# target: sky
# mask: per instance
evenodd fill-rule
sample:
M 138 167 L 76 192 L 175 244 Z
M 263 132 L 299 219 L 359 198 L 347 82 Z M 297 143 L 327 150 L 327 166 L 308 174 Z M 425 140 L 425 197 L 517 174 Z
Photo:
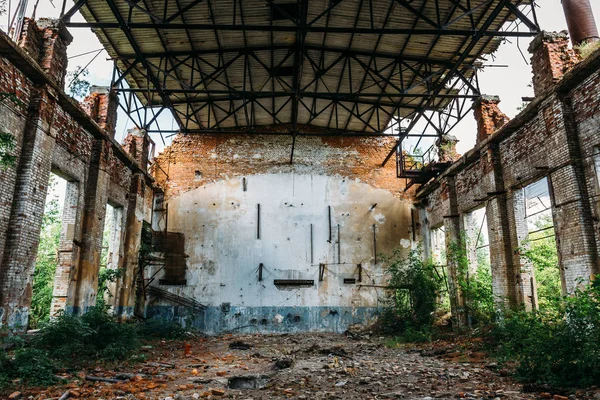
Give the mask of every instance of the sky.
M 490 59 L 485 63 L 487 67 L 479 74 L 480 87 L 483 94 L 498 95 L 501 100 L 500 109 L 510 117 L 514 117 L 522 103 L 522 97 L 534 96 L 530 84 L 532 75 L 529 63 L 530 55 L 526 52 L 531 38 L 522 39 L 504 43 L 495 54 L 495 59 Z M 82 55 L 81 54 L 103 48 L 90 29 L 74 28 L 70 30 L 74 38 L 73 43 L 68 47 L 69 63 L 69 71 L 79 66 L 85 66 L 97 53 Z M 559 31 L 567 29 L 560 0 L 538 0 L 537 14 L 541 29 L 548 31 Z M 105 51 L 101 51 L 88 68 L 90 74 L 84 78 L 95 85 L 109 85 L 112 77 L 112 63 Z M 451 133 L 459 139 L 457 149 L 461 154 L 474 147 L 476 135 L 476 125 L 472 115 L 466 117 Z M 36 17 L 58 17 L 63 0 L 39 0 Z M 121 141 L 127 130 L 133 126 L 124 113 L 120 111 L 115 139 Z M 169 130 L 176 128 L 170 115 L 163 113 L 159 119 L 162 128 Z M 600 15 L 600 0 L 591 0 L 592 6 L 597 22 Z M 164 146 L 158 134 L 152 136 L 160 151 Z M 35 0 L 29 0 L 27 16 L 31 16 Z M 6 30 L 8 17 L 4 15 L 0 24 L 0 28 Z M 82 16 L 78 13 L 71 21 L 83 21 Z M 427 148 L 430 143 L 422 143 L 421 148 Z M 73 4 L 73 0 L 67 0 L 67 7 Z M 10 0 L 14 7 L 18 0 Z

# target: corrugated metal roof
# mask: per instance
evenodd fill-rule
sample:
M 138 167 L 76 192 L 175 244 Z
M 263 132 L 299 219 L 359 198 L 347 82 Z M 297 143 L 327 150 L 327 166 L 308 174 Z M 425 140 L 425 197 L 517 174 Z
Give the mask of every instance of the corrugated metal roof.
M 138 61 L 126 79 L 131 88 L 143 90 L 135 92 L 145 104 L 164 104 L 165 99 L 180 121 L 183 129 L 234 129 L 275 125 L 289 130 L 296 121 L 296 130 L 309 129 L 361 132 L 383 132 L 393 116 L 408 116 L 425 103 L 422 95 L 431 94 L 453 64 L 458 60 L 471 38 L 465 31 L 477 32 L 501 0 L 329 0 L 224 0 L 145 0 L 134 2 L 112 0 L 120 16 L 110 7 L 111 0 L 89 0 L 81 10 L 87 22 L 100 24 L 94 31 L 123 72 L 138 58 L 132 40 L 147 64 Z M 465 58 L 460 70 L 468 79 L 474 73 L 472 67 L 482 54 L 492 54 L 500 44 L 500 38 L 486 36 L 477 43 Z M 515 16 L 505 7 L 493 20 L 488 30 L 497 31 Z M 429 108 L 443 108 L 450 99 L 441 96 L 430 102 Z M 114 25 L 119 17 L 128 23 L 132 35 Z M 441 87 L 438 94 L 451 95 L 457 91 Z M 531 2 L 517 0 L 510 3 L 517 5 Z M 451 35 L 441 30 L 463 33 Z M 163 94 L 154 92 L 158 85 Z

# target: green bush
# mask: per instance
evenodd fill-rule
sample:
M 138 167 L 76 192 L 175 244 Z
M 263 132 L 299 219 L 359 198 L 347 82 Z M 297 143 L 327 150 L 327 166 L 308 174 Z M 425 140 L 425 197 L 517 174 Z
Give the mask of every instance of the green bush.
M 10 358 L 4 349 L 0 349 L 0 389 L 9 388 L 12 384 L 14 380 L 32 386 L 47 386 L 53 384 L 56 380 L 53 369 L 53 363 L 45 351 L 32 348 L 24 348 L 15 351 L 14 358 Z
M 62 315 L 43 326 L 35 342 L 36 347 L 47 350 L 52 358 L 58 359 L 74 365 L 84 359 L 113 361 L 127 359 L 139 346 L 139 339 L 134 324 L 120 324 L 101 307 L 92 307 L 84 316 Z
M 432 263 L 423 262 L 420 250 L 413 250 L 409 253 L 408 258 L 404 257 L 401 250 L 396 250 L 390 259 L 386 260 L 389 264 L 387 270 L 390 275 L 389 286 L 388 306 L 379 318 L 379 326 L 383 333 L 389 333 L 405 337 L 406 341 L 423 341 L 431 339 L 431 330 L 443 280 Z
M 492 321 L 495 307 L 493 295 L 491 269 L 488 263 L 478 259 L 484 258 L 481 254 L 477 253 L 478 261 L 474 271 L 470 265 L 467 253 L 467 246 L 463 234 L 460 240 L 450 244 L 448 254 L 448 261 L 452 263 L 456 266 L 456 289 L 462 297 L 464 302 L 464 310 L 458 310 L 465 313 L 470 326 L 475 325 L 488 323 Z M 458 296 L 457 292 L 454 297 Z
M 496 353 L 501 360 L 516 362 L 516 375 L 525 382 L 548 384 L 565 387 L 582 387 L 600 383 L 600 309 L 600 284 L 597 280 L 585 289 L 575 291 L 572 297 L 565 297 L 558 308 L 535 313 L 515 312 L 509 314 L 492 329 L 491 338 L 496 347 Z

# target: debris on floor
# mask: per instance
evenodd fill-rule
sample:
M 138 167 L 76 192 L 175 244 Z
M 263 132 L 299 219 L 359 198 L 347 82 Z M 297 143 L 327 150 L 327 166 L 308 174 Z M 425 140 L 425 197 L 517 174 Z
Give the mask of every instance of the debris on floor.
M 11 398 L 34 399 L 140 399 L 155 400 L 230 399 L 420 399 L 452 399 L 461 398 L 484 399 L 592 399 L 599 394 L 590 391 L 564 396 L 560 394 L 545 392 L 526 393 L 521 385 L 491 366 L 491 362 L 483 353 L 461 352 L 448 343 L 409 349 L 385 347 L 383 338 L 372 338 L 333 334 L 303 333 L 299 334 L 228 336 L 197 339 L 184 346 L 179 342 L 164 341 L 143 349 L 147 357 L 147 362 L 132 366 L 124 365 L 111 369 L 98 367 L 93 370 L 63 375 L 69 383 L 49 388 L 17 392 Z

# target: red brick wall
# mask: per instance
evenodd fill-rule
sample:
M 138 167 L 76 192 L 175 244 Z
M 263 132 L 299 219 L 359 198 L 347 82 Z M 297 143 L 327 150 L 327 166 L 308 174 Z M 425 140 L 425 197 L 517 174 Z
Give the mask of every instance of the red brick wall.
M 408 196 L 404 191 L 404 181 L 396 177 L 395 159 L 391 159 L 384 168 L 380 166 L 395 142 L 394 138 L 367 138 L 297 137 L 293 165 L 289 165 L 292 139 L 286 136 L 248 135 L 179 135 L 174 138 L 172 145 L 167 148 L 155 159 L 160 167 L 155 169 L 158 183 L 165 184 L 165 172 L 170 177 L 166 184 L 168 194 L 174 196 L 209 183 L 246 175 L 287 172 L 328 175 L 336 175 L 358 180 L 374 187 L 392 192 L 396 197 L 403 198 Z

